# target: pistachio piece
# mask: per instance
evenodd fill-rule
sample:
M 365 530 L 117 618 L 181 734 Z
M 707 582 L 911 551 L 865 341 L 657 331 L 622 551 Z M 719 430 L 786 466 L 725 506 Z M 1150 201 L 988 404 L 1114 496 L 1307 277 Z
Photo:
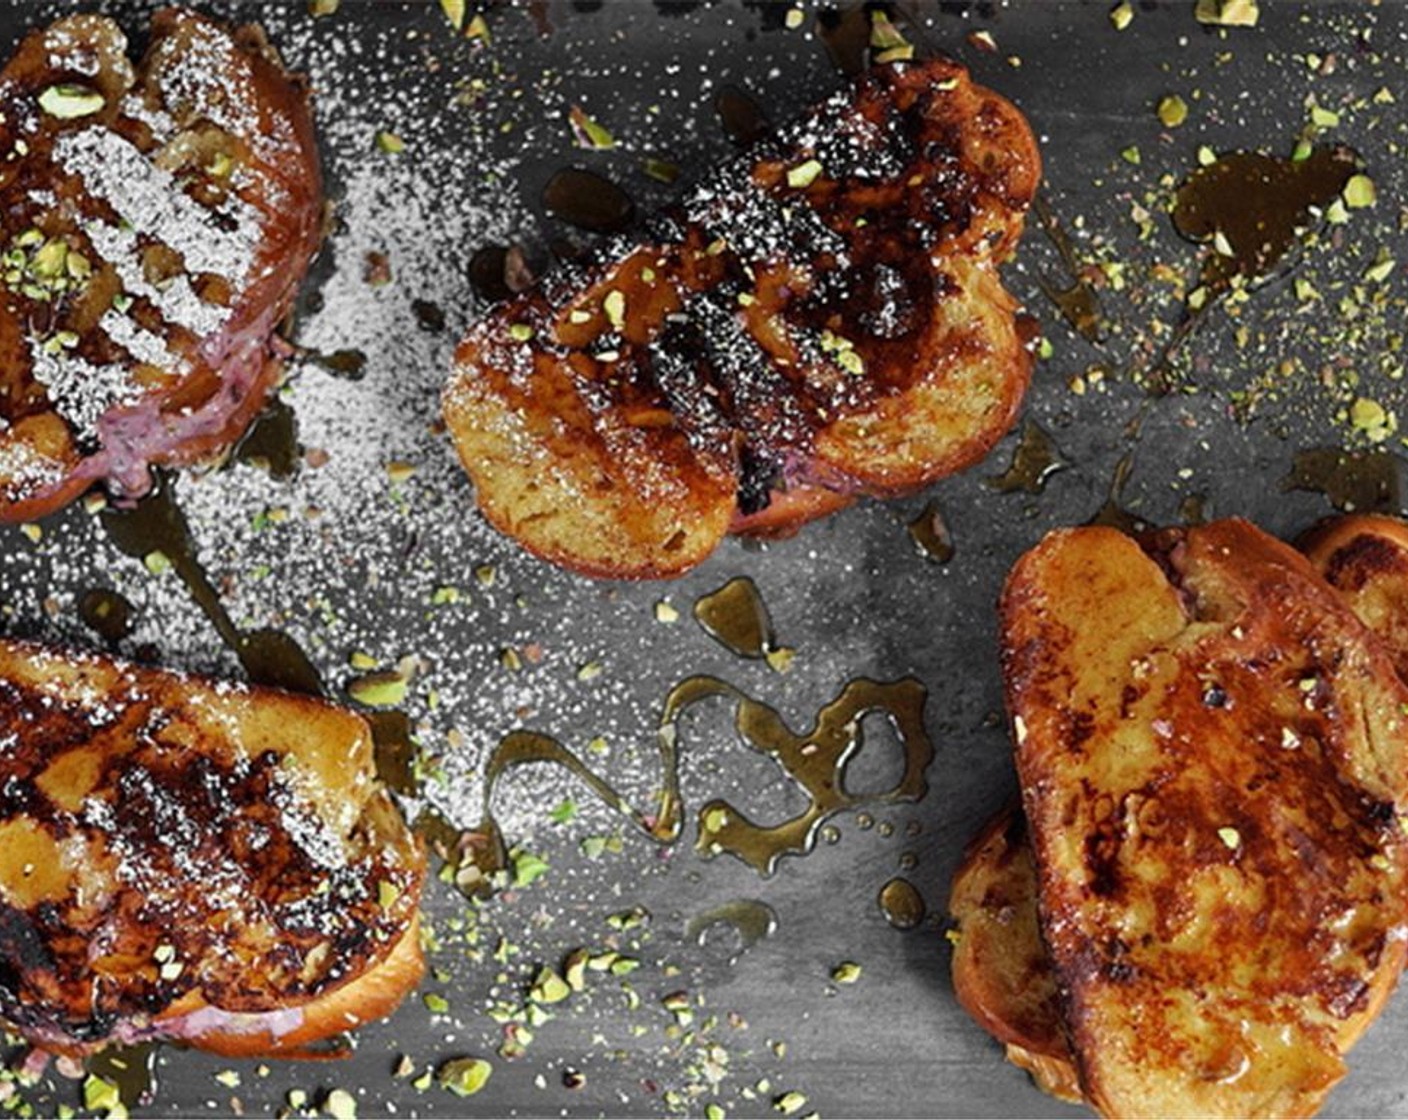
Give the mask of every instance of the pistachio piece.
M 100 93 L 82 85 L 64 83 L 49 87 L 39 94 L 38 103 L 44 112 L 58 119 L 78 119 L 100 112 L 105 106 L 105 99 Z
M 466 1057 L 450 1060 L 442 1064 L 436 1071 L 436 1077 L 442 1087 L 459 1096 L 466 1097 L 473 1095 L 481 1090 L 490 1078 L 493 1068 L 490 1062 L 482 1058 Z

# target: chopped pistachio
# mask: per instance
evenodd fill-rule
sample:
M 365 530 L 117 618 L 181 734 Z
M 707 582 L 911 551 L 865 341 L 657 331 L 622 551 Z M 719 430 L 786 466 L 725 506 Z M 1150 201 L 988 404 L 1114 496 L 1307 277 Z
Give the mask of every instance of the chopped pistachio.
M 834 967 L 831 973 L 831 979 L 838 984 L 852 984 L 858 981 L 862 973 L 862 966 L 856 962 L 844 961 Z
M 622 976 L 634 971 L 639 967 L 640 962 L 634 958 L 626 957 L 618 957 L 611 963 L 609 971 L 616 976 Z
M 603 301 L 603 310 L 609 322 L 614 329 L 619 331 L 624 327 L 626 306 L 624 293 L 616 288 L 606 294 Z
M 385 154 L 398 154 L 403 152 L 405 148 L 404 140 L 397 134 L 388 130 L 380 130 L 376 133 L 375 140 L 377 148 Z
M 73 84 L 57 84 L 42 91 L 38 98 L 39 107 L 46 113 L 60 119 L 75 119 L 89 116 L 102 110 L 106 104 L 102 94 L 85 86 Z
M 445 1014 L 449 1009 L 449 1004 L 445 997 L 437 993 L 428 993 L 423 996 L 423 1002 L 426 1008 L 434 1014 Z
M 563 963 L 563 976 L 569 988 L 576 993 L 585 990 L 585 972 L 590 954 L 585 948 L 578 948 L 569 953 Z
M 165 553 L 157 550 L 145 554 L 143 562 L 148 572 L 154 575 L 159 575 L 171 569 L 171 562 Z
M 786 181 L 788 186 L 795 189 L 803 189 L 809 186 L 822 174 L 823 168 L 821 163 L 815 159 L 809 159 L 789 169 L 786 174 Z
M 394 707 L 404 702 L 407 693 L 408 681 L 401 673 L 394 671 L 368 673 L 353 679 L 347 685 L 347 694 L 355 701 L 368 707 Z
M 796 651 L 789 647 L 781 647 L 767 650 L 764 655 L 766 661 L 770 668 L 779 673 L 785 673 L 790 670 L 795 659 Z
M 549 812 L 549 817 L 555 824 L 566 824 L 575 819 L 578 813 L 578 807 L 572 798 L 566 797 L 558 805 Z
M 241 1086 L 241 1074 L 237 1071 L 232 1069 L 228 1069 L 217 1072 L 214 1076 L 215 1081 L 225 1087 L 233 1089 Z
M 1133 20 L 1135 15 L 1134 9 L 1128 0 L 1121 0 L 1110 9 L 1109 16 L 1110 22 L 1117 31 L 1122 31 L 1129 27 Z
M 1255 26 L 1259 18 L 1258 0 L 1197 0 L 1194 13 L 1196 19 L 1201 23 L 1220 26 Z
M 1168 128 L 1178 127 L 1186 121 L 1188 114 L 1188 105 L 1179 95 L 1168 95 L 1159 100 L 1157 112 L 1161 123 Z
M 795 1090 L 781 1094 L 773 1100 L 773 1107 L 775 1111 L 788 1115 L 794 1114 L 806 1105 L 807 1099 L 805 1095 Z
M 341 0 L 308 0 L 308 12 L 315 17 L 323 17 L 335 14 L 339 8 Z
M 508 334 L 514 341 L 523 342 L 527 342 L 533 339 L 535 334 L 534 328 L 530 325 L 525 323 L 514 323 L 509 325 L 508 330 Z
M 42 538 L 43 534 L 42 527 L 34 523 L 24 523 L 19 527 L 22 534 L 34 544 L 38 544 Z
M 1342 195 L 1345 205 L 1352 209 L 1359 209 L 1374 206 L 1376 199 L 1376 189 L 1373 180 L 1368 176 L 1361 173 L 1350 177 L 1343 190 Z
M 399 887 L 393 882 L 389 880 L 381 880 L 378 884 L 378 904 L 383 909 L 390 909 L 400 897 L 401 892 Z
M 1311 123 L 1317 128 L 1326 129 L 1338 127 L 1340 120 L 1339 114 L 1316 104 L 1312 106 L 1310 111 Z
M 569 120 L 578 147 L 597 150 L 613 149 L 616 143 L 611 132 L 591 117 L 579 106 L 573 105 L 569 112 Z
M 1222 841 L 1224 845 L 1230 849 L 1236 849 L 1239 845 L 1241 841 L 1240 833 L 1234 828 L 1230 827 L 1224 827 L 1217 830 L 1218 837 Z
M 784 18 L 784 25 L 789 30 L 796 30 L 802 26 L 805 21 L 805 14 L 802 8 L 794 6 L 789 9 Z
M 643 161 L 642 169 L 648 177 L 657 181 L 668 184 L 675 182 L 679 178 L 680 169 L 677 164 L 657 158 L 647 158 Z
M 338 1088 L 329 1092 L 323 1102 L 322 1111 L 335 1120 L 356 1120 L 357 1112 L 356 1099 L 348 1091 Z
M 546 873 L 549 868 L 547 861 L 533 853 L 525 851 L 515 851 L 511 856 L 513 864 L 513 885 L 517 888 L 527 887 Z
M 555 1004 L 563 1001 L 571 994 L 572 988 L 554 969 L 544 966 L 539 972 L 529 993 L 531 999 L 540 1004 Z
M 1141 162 L 1141 156 L 1138 146 L 1129 146 L 1122 150 L 1120 154 L 1122 159 L 1132 165 L 1138 166 Z
M 721 1106 L 714 1102 L 710 1102 L 705 1107 L 704 1115 L 706 1120 L 726 1120 L 727 1113 Z
M 465 0 L 439 0 L 442 11 L 457 32 L 463 28 L 466 11 L 465 6 Z
M 576 672 L 576 676 L 579 681 L 588 681 L 600 676 L 603 671 L 604 665 L 599 661 L 591 661 L 581 665 Z
M 667 601 L 661 600 L 656 603 L 654 609 L 655 618 L 659 622 L 667 624 L 677 622 L 680 616 L 678 609 Z
M 83 1097 L 84 1107 L 92 1111 L 101 1112 L 109 1116 L 126 1116 L 126 1110 L 120 1098 L 119 1087 L 114 1083 L 96 1075 L 90 1074 L 85 1079 L 83 1086 Z

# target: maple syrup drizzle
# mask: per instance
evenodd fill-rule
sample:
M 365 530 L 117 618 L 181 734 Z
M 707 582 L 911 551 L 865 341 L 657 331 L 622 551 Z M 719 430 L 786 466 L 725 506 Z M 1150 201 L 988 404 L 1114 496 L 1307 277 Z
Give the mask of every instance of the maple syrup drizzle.
M 1319 222 L 1319 212 L 1338 197 L 1357 168 L 1357 156 L 1346 147 L 1318 147 L 1300 161 L 1250 152 L 1229 153 L 1192 172 L 1176 194 L 1172 217 L 1175 228 L 1184 237 L 1200 244 L 1213 243 L 1215 249 L 1203 260 L 1201 281 L 1216 292 L 1228 288 L 1236 278 L 1253 279 L 1265 275 L 1282 259 L 1301 234 Z
M 1070 326 L 1089 342 L 1100 342 L 1104 336 L 1103 314 L 1096 291 L 1084 277 L 1082 263 L 1068 235 L 1043 195 L 1038 194 L 1033 201 L 1033 210 L 1046 237 L 1055 248 L 1071 282 L 1063 287 L 1044 277 L 1038 277 L 1038 283 L 1043 293 L 1057 308 Z
M 677 842 L 682 829 L 684 807 L 680 792 L 678 722 L 685 711 L 703 701 L 721 697 L 735 704 L 735 727 L 746 746 L 774 758 L 812 802 L 804 812 L 777 825 L 759 825 L 749 820 L 726 800 L 713 799 L 699 809 L 697 850 L 707 859 L 723 852 L 735 856 L 766 878 L 785 855 L 804 855 L 813 849 L 820 824 L 837 812 L 863 803 L 917 801 L 928 791 L 924 773 L 935 753 L 922 721 L 926 690 L 912 678 L 886 683 L 860 679 L 848 682 L 839 696 L 818 713 L 813 727 L 805 734 L 794 733 L 776 711 L 720 678 L 698 675 L 679 682 L 666 698 L 658 731 L 660 771 L 659 791 L 649 812 L 634 806 L 610 783 L 560 742 L 546 735 L 528 731 L 510 732 L 492 752 L 485 770 L 482 823 L 473 830 L 473 860 L 486 875 L 507 866 L 507 847 L 492 810 L 495 787 L 512 768 L 532 763 L 554 763 L 576 776 L 603 802 L 660 845 Z M 884 713 L 899 737 L 905 760 L 904 773 L 890 790 L 854 795 L 845 786 L 846 767 L 864 746 L 863 718 L 872 713 Z M 463 843 L 463 837 L 445 837 L 448 847 Z

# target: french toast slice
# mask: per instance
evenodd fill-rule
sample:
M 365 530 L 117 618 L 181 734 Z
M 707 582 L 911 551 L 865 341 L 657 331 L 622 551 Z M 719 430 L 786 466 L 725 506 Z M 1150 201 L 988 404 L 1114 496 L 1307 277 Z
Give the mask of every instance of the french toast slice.
M 950 61 L 886 64 L 706 177 L 677 205 L 651 218 L 639 239 L 619 237 L 486 315 L 461 340 L 443 398 L 443 416 L 486 519 L 533 552 L 579 573 L 618 578 L 673 577 L 704 560 L 728 532 L 783 535 L 864 495 L 891 496 L 911 491 L 978 461 L 1010 427 L 1029 380 L 1032 356 L 1017 327 L 1015 302 L 1001 286 L 996 265 L 1013 251 L 1041 173 L 1036 143 L 1020 111 Z
M 149 47 L 139 65 L 128 60 L 126 37 L 110 18 L 87 14 L 68 16 L 26 37 L 0 76 L 0 214 L 0 520 L 27 520 L 53 511 L 100 481 L 119 499 L 136 498 L 151 486 L 149 466 L 193 463 L 214 456 L 234 442 L 265 403 L 281 372 L 281 344 L 274 336 L 321 239 L 323 215 L 320 171 L 306 90 L 287 74 L 257 28 L 230 29 L 185 9 L 169 8 L 153 15 Z
M 979 1024 L 1005 1046 L 1008 1059 L 1031 1073 L 1039 1087 L 1060 1099 L 1080 1101 L 1082 1097 L 1063 1026 L 1050 960 L 1040 935 L 1036 909 L 1036 873 L 1019 804 L 997 812 L 970 844 L 953 879 L 948 910 L 956 926 L 952 973 L 956 997 Z M 1408 526 L 1396 518 L 1376 515 L 1348 515 L 1326 519 L 1297 543 L 1321 577 L 1339 592 L 1351 609 L 1386 645 L 1402 678 L 1408 681 Z
M 980 1026 L 1005 1047 L 1007 1060 L 1029 1072 L 1039 1087 L 1059 1099 L 1079 1103 L 1083 1098 L 1062 1025 L 1059 998 L 1048 953 L 1041 939 L 1036 909 L 1037 887 L 1035 866 L 1020 805 L 1014 803 L 997 812 L 969 844 L 952 882 L 948 910 L 957 927 L 951 969 L 956 998 Z
M 110 1044 L 169 1038 L 225 1054 L 290 1054 L 392 1011 L 423 972 L 416 917 L 426 866 L 424 850 L 375 778 L 371 735 L 362 718 L 314 698 L 194 678 L 106 659 L 0 640 L 0 950 L 0 1020 L 45 1051 L 82 1056 Z
M 1126 1116 L 1311 1115 L 1344 1071 L 1343 1056 L 1379 1011 L 1403 966 L 1408 928 L 1407 860 L 1399 818 L 1405 797 L 1408 693 L 1387 650 L 1300 554 L 1235 519 L 1157 535 L 1146 546 L 1099 526 L 1054 533 L 1016 564 L 1002 598 L 1004 667 L 1020 778 L 1037 871 L 1039 915 L 1084 1096 L 1101 1114 Z
M 1408 681 L 1408 525 L 1396 518 L 1382 515 L 1357 514 L 1327 519 L 1304 536 L 1298 545 L 1324 578 L 1347 601 L 1353 611 L 1385 642 L 1394 658 L 1400 676 Z

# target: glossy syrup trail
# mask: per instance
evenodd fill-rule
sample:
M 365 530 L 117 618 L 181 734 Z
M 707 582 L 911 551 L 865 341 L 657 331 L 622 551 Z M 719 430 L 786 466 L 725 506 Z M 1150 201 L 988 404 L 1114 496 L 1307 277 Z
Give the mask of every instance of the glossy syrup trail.
M 923 724 L 924 687 L 911 678 L 885 684 L 859 678 L 848 683 L 839 696 L 819 712 L 811 729 L 803 735 L 792 731 L 777 712 L 722 679 L 701 675 L 682 680 L 667 696 L 657 736 L 661 776 L 654 806 L 647 812 L 633 806 L 616 788 L 553 737 L 523 730 L 506 736 L 491 755 L 485 773 L 482 823 L 474 832 L 474 861 L 486 876 L 507 866 L 507 849 L 493 814 L 493 796 L 498 782 L 513 768 L 532 763 L 552 763 L 576 775 L 595 795 L 659 844 L 672 844 L 679 838 L 684 818 L 679 776 L 679 720 L 685 711 L 703 701 L 722 697 L 735 705 L 735 727 L 746 746 L 775 759 L 792 780 L 809 796 L 811 804 L 801 813 L 774 826 L 753 823 L 726 800 L 713 799 L 699 809 L 697 850 L 708 859 L 723 852 L 741 859 L 761 875 L 771 875 L 782 856 L 810 853 L 822 822 L 840 810 L 869 802 L 917 801 L 928 791 L 924 773 L 935 754 Z M 875 794 L 852 794 L 845 787 L 846 767 L 864 746 L 863 718 L 872 713 L 884 713 L 900 739 L 905 759 L 904 772 L 892 789 Z

